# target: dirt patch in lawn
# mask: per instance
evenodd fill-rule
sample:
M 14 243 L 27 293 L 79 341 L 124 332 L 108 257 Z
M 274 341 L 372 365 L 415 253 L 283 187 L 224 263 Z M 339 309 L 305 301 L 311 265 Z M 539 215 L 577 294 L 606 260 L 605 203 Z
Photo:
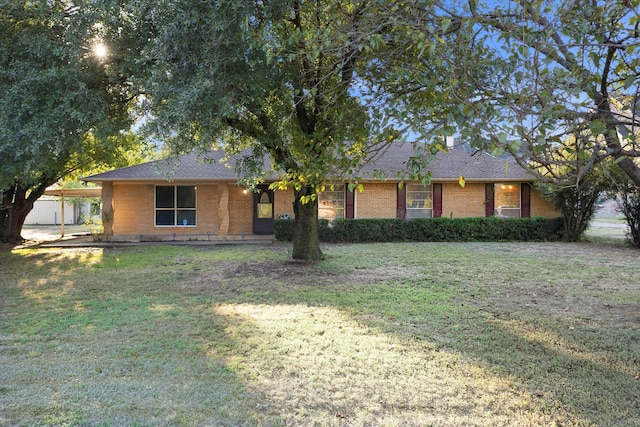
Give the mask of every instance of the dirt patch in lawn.
M 468 426 L 638 425 L 640 410 L 639 332 L 640 326 L 640 251 L 613 245 L 546 243 L 410 243 L 367 245 L 333 245 L 323 248 L 328 259 L 317 263 L 291 262 L 287 245 L 208 247 L 143 246 L 127 248 L 29 249 L 0 255 L 0 365 L 0 400 L 4 404 L 0 425 L 324 425 L 328 426 L 401 425 Z
M 541 274 L 535 264 L 528 270 L 514 271 L 521 274 L 502 274 L 503 281 L 499 287 L 495 287 L 486 300 L 477 304 L 487 311 L 499 313 L 528 312 L 536 316 L 570 319 L 575 324 L 577 319 L 584 324 L 597 324 L 609 327 L 621 327 L 640 328 L 640 305 L 621 300 L 620 295 L 636 294 L 640 296 L 640 285 L 634 265 L 640 265 L 640 251 L 631 247 L 582 243 L 569 244 L 553 243 L 531 245 L 523 245 L 518 248 L 518 256 L 539 256 L 548 263 L 573 266 L 568 272 L 554 274 L 545 269 L 545 274 Z M 611 274 L 609 269 L 617 269 L 616 274 Z
M 222 298 L 232 298 L 247 292 L 255 293 L 282 292 L 304 288 L 322 289 L 327 288 L 340 288 L 346 286 L 366 286 L 391 280 L 397 280 L 410 277 L 414 278 L 422 273 L 413 268 L 393 267 L 389 266 L 372 269 L 354 269 L 336 272 L 324 270 L 316 266 L 303 262 L 288 260 L 286 261 L 268 261 L 240 262 L 234 261 L 220 262 L 213 268 L 205 268 L 192 275 L 179 285 L 183 292 L 191 294 L 216 295 Z

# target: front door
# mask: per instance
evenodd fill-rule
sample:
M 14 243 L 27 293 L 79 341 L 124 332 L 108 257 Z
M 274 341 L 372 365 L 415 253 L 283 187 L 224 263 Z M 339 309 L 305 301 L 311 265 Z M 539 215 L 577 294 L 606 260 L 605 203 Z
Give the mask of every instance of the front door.
M 254 210 L 253 233 L 256 234 L 273 234 L 274 230 L 273 225 L 273 200 L 274 194 L 272 190 L 269 190 L 267 186 L 259 186 L 258 191 L 254 193 Z

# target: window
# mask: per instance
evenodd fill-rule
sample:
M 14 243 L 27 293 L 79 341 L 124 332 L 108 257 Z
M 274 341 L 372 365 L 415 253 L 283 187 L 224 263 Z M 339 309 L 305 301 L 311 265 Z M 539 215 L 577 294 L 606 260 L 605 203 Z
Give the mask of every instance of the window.
M 196 186 L 156 186 L 155 193 L 155 226 L 196 226 Z
M 406 189 L 406 219 L 417 218 L 431 218 L 433 215 L 433 193 L 431 185 L 426 186 L 419 184 L 407 184 Z
M 521 217 L 521 203 L 520 197 L 521 193 L 520 184 L 515 184 L 497 183 L 494 188 L 494 214 L 498 217 Z
M 318 199 L 318 217 L 321 219 L 335 220 L 336 219 L 343 219 L 345 211 L 345 196 L 344 192 L 345 186 L 342 184 L 338 184 L 334 186 L 327 186 L 326 191 L 319 192 Z
M 262 192 L 259 198 L 257 205 L 257 218 L 273 218 L 273 206 L 270 199 L 268 192 Z

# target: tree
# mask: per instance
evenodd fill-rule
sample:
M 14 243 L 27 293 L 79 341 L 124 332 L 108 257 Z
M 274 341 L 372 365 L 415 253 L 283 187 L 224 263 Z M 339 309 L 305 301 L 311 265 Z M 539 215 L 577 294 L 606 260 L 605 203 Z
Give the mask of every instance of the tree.
M 441 78 L 441 88 L 452 96 L 433 99 L 433 86 L 415 84 L 425 79 L 418 72 L 429 67 L 428 59 L 417 58 L 416 66 L 392 69 L 396 78 L 385 83 L 397 102 L 410 113 L 407 121 L 433 123 L 433 111 L 445 112 L 446 122 L 435 123 L 479 147 L 494 151 L 507 151 L 542 180 L 562 184 L 575 184 L 584 176 L 590 174 L 598 163 L 610 157 L 638 186 L 640 182 L 640 167 L 634 159 L 639 158 L 640 98 L 640 16 L 638 0 L 613 2 L 601 0 L 587 1 L 568 0 L 491 2 L 470 1 L 463 8 L 443 2 L 437 10 L 442 22 L 456 22 L 465 30 L 460 33 L 474 35 L 459 46 L 448 46 L 451 51 L 466 49 L 469 56 L 454 55 L 440 59 L 450 64 L 450 72 Z M 578 159 L 579 163 L 575 174 L 554 177 L 554 172 L 568 163 L 575 165 Z M 565 143 L 569 135 L 585 139 L 581 149 L 574 153 Z M 416 31 L 427 31 L 426 26 Z
M 280 177 L 275 187 L 293 189 L 295 195 L 294 212 L 293 258 L 309 260 L 321 258 L 317 229 L 317 195 L 330 179 L 354 175 L 361 164 L 388 144 L 397 135 L 393 123 L 383 121 L 385 104 L 370 102 L 373 85 L 365 85 L 362 77 L 368 67 L 402 35 L 394 30 L 392 15 L 384 13 L 388 4 L 353 0 L 321 2 L 301 0 L 286 1 L 208 2 L 179 1 L 151 2 L 144 8 L 143 15 L 151 17 L 156 33 L 148 53 L 154 60 L 152 78 L 146 83 L 153 135 L 183 152 L 197 147 L 225 149 L 228 153 L 249 149 L 253 154 L 243 162 L 245 177 L 260 180 L 265 165 L 260 161 L 267 156 Z
M 563 230 L 562 237 L 564 241 L 573 242 L 579 241 L 582 237 L 595 213 L 598 202 L 605 188 L 605 183 L 594 176 L 597 174 L 592 174 L 579 181 L 576 185 L 563 186 L 555 184 L 545 183 L 539 182 L 537 186 L 542 195 L 552 200 L 558 210 L 562 213 L 563 221 Z
M 636 248 L 640 248 L 640 189 L 629 177 L 618 172 L 611 179 L 611 183 L 608 190 L 608 197 L 612 199 L 617 203 L 619 211 L 624 215 L 628 228 L 628 236 L 631 244 Z
M 627 192 L 621 192 L 618 196 L 618 203 L 621 211 L 624 215 L 629 229 L 629 237 L 632 245 L 637 248 L 640 248 L 640 189 L 636 186 L 628 188 Z
M 530 170 L 536 171 L 543 178 L 537 182 L 537 187 L 543 196 L 553 201 L 558 211 L 562 213 L 564 230 L 562 236 L 565 241 L 574 242 L 581 239 L 595 213 L 598 202 L 604 192 L 610 188 L 614 175 L 620 175 L 610 159 L 593 164 L 589 173 L 584 173 L 585 160 L 583 154 L 593 147 L 590 133 L 586 131 L 586 135 L 570 135 L 562 140 L 563 150 L 558 149 L 551 153 L 544 164 L 538 164 L 536 169 L 536 163 L 530 160 L 529 165 Z
M 101 24 L 100 13 L 104 8 L 96 9 L 91 2 L 78 3 L 39 1 L 8 1 L 0 8 L 0 160 L 0 242 L 22 242 L 21 233 L 25 218 L 45 189 L 72 172 L 93 167 L 97 164 L 115 162 L 122 150 L 138 146 L 139 141 L 124 131 L 132 125 L 129 110 L 135 100 L 126 71 L 127 59 L 115 53 L 117 43 L 127 44 L 136 38 L 127 38 L 127 27 L 121 26 L 116 30 Z M 110 43 L 106 58 L 97 58 L 92 50 L 98 42 Z

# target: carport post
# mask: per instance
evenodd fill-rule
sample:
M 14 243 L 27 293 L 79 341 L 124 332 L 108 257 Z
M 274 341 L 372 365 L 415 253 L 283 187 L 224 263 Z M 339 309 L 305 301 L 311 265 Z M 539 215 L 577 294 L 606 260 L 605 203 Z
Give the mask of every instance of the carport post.
M 64 207 L 65 203 L 64 198 L 64 192 L 65 191 L 61 190 L 61 237 L 64 237 L 65 231 L 65 220 Z

